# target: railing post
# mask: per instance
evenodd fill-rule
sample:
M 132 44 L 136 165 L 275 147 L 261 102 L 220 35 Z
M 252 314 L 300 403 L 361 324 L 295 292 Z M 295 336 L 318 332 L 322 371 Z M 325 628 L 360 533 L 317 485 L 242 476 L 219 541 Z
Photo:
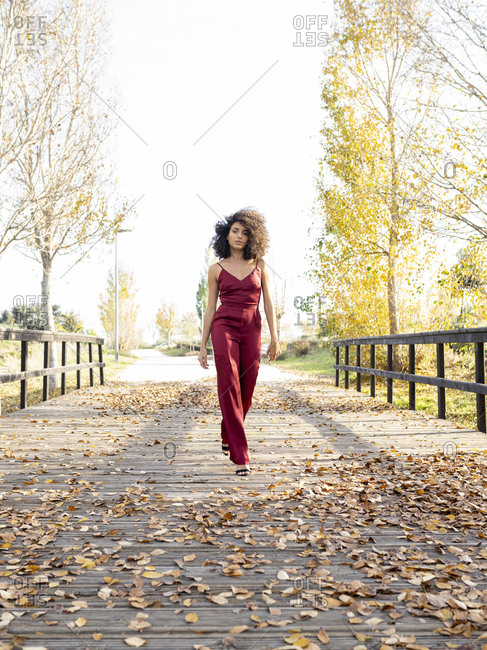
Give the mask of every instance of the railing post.
M 28 366 L 28 341 L 21 341 L 21 366 L 20 368 L 21 372 L 26 371 Z M 20 383 L 20 409 L 23 409 L 27 407 L 27 380 L 23 379 Z
M 99 362 L 103 364 L 103 359 L 102 344 L 98 344 Z M 100 385 L 104 385 L 104 377 L 103 368 L 104 367 L 100 366 Z
M 357 343 L 356 360 L 356 365 L 361 368 L 361 345 Z M 356 386 L 356 390 L 361 393 L 361 373 L 357 372 Z
M 49 340 L 44 342 L 43 359 L 43 369 L 49 369 L 49 358 L 50 344 Z M 49 398 L 49 375 L 43 375 L 43 395 L 42 400 L 46 402 Z
M 62 341 L 61 363 L 62 367 L 66 365 L 66 341 Z M 66 392 L 66 373 L 62 371 L 61 376 L 61 395 L 64 395 Z
M 393 344 L 387 344 L 387 370 L 392 372 L 393 364 Z M 387 376 L 387 402 L 393 404 L 393 379 Z
M 485 367 L 484 346 L 484 342 L 475 342 L 475 367 L 476 383 L 483 384 L 485 383 Z M 486 402 L 485 395 L 481 394 L 476 394 L 477 422 L 477 428 L 482 432 L 487 433 L 486 418 Z
M 370 368 L 375 370 L 376 366 L 375 344 L 370 344 Z M 376 393 L 376 376 L 373 374 L 371 374 L 370 379 L 370 393 L 371 397 L 375 397 Z
M 349 345 L 345 345 L 345 360 L 344 365 L 349 365 Z M 345 369 L 345 379 L 344 381 L 345 389 L 349 389 L 349 371 Z
M 415 410 L 416 406 L 416 392 L 415 387 L 416 385 L 414 381 L 409 381 L 409 409 Z M 415 344 L 409 344 L 409 363 L 408 370 L 409 374 L 415 374 Z
M 76 342 L 76 364 L 80 364 L 81 362 L 81 344 L 78 340 L 78 342 Z M 81 371 L 79 368 L 77 371 L 77 389 L 81 389 Z
M 340 361 L 340 347 L 338 344 L 336 347 L 336 365 L 339 365 Z M 339 369 L 336 369 L 335 384 L 336 387 L 339 387 L 339 381 L 340 373 Z
M 437 369 L 437 378 L 445 378 L 444 343 L 436 343 Z M 439 386 L 437 387 L 438 401 L 438 419 L 446 419 L 446 402 L 445 387 Z
M 89 346 L 88 351 L 89 357 L 89 361 L 90 365 L 93 361 L 93 357 L 92 344 L 90 341 L 88 345 Z M 91 367 L 90 366 L 89 371 L 90 386 L 94 386 L 94 381 L 93 368 Z

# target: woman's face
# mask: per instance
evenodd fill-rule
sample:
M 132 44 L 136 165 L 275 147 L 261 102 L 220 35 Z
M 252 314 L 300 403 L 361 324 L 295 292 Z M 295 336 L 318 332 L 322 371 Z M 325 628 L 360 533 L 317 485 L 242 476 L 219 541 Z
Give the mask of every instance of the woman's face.
M 249 237 L 248 229 L 240 222 L 235 222 L 231 227 L 227 238 L 231 248 L 235 248 L 239 250 L 243 250 L 248 241 Z

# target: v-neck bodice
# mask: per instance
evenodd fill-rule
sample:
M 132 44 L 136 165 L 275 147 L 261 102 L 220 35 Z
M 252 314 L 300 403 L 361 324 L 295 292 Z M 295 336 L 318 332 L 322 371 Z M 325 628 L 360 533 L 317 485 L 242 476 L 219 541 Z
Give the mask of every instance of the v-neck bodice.
M 256 265 L 251 272 L 241 280 L 227 271 L 221 264 L 221 270 L 218 279 L 219 293 L 221 304 L 225 306 L 243 309 L 257 308 L 259 303 L 261 290 L 261 269 Z

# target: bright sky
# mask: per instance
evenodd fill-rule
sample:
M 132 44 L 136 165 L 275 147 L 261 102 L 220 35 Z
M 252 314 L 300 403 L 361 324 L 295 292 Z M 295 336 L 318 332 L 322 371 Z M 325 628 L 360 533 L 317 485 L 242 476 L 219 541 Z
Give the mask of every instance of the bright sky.
M 218 218 L 250 205 L 265 213 L 272 244 L 266 260 L 287 285 L 288 323 L 295 323 L 294 297 L 312 293 L 312 287 L 304 277 L 307 251 L 312 242 L 308 235 L 318 167 L 321 119 L 320 78 L 325 47 L 312 44 L 320 32 L 331 31 L 324 16 L 332 19 L 331 1 L 303 0 L 298 5 L 292 0 L 231 0 L 186 0 L 180 3 L 145 0 L 134 9 L 133 0 L 119 0 L 113 5 L 112 36 L 109 81 L 119 89 L 120 116 L 115 154 L 121 192 L 137 202 L 137 212 L 130 214 L 124 227 L 134 231 L 119 235 L 119 264 L 134 272 L 140 316 L 146 340 L 151 340 L 149 327 L 162 300 L 176 303 L 179 313 L 195 310 L 195 295 L 205 251 Z M 86 325 L 103 335 L 97 305 L 110 268 L 114 265 L 114 247 L 98 247 L 71 269 L 79 254 L 55 260 L 52 285 L 53 302 L 78 312 Z M 41 268 L 12 249 L 0 259 L 0 309 L 11 308 L 14 295 L 40 295 Z M 178 174 L 172 181 L 164 178 L 165 162 L 174 160 Z

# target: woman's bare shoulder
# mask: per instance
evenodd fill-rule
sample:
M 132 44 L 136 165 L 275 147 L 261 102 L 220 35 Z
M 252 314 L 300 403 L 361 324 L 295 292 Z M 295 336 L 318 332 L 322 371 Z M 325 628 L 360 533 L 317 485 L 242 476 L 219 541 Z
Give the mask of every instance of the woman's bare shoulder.
M 266 269 L 266 263 L 264 259 L 265 258 L 258 258 L 257 261 L 257 266 L 262 270 Z
M 222 267 L 218 262 L 213 264 L 209 266 L 208 273 L 209 277 L 218 277 L 218 276 L 221 271 Z

